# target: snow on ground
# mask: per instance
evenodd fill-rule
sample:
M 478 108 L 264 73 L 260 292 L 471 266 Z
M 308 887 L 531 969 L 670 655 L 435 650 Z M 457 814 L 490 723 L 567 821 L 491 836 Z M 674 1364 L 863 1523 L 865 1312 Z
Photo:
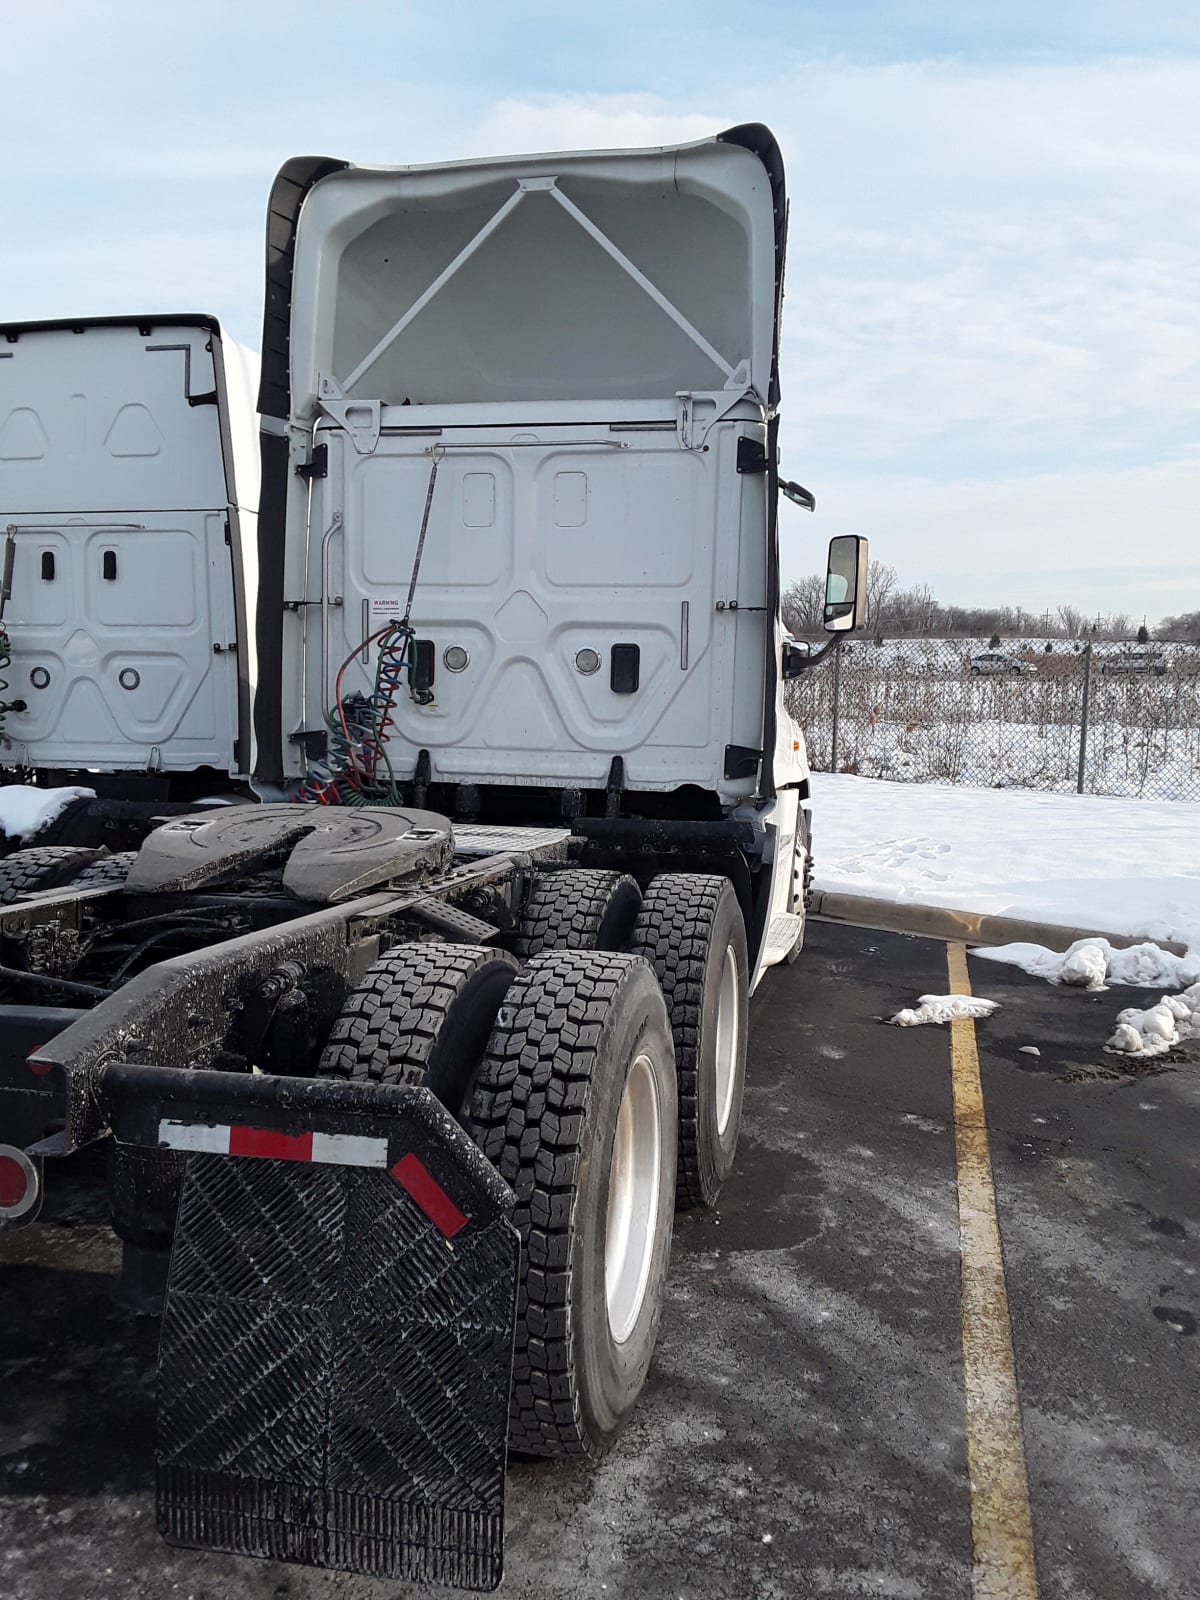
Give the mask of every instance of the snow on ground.
M 950 995 L 920 995 L 917 1008 L 904 1008 L 887 1020 L 894 1025 L 907 1027 L 931 1024 L 942 1024 L 962 1018 L 982 1018 L 988 1016 L 998 1008 L 998 1002 L 978 997 L 954 994 Z
M 0 785 L 0 829 L 6 836 L 28 842 L 59 815 L 74 799 L 95 798 L 95 790 L 79 787 L 43 789 L 27 785 Z
M 1105 1047 L 1115 1053 L 1149 1057 L 1164 1053 L 1188 1039 L 1200 1037 L 1200 983 L 1196 983 L 1181 994 L 1164 996 L 1153 1006 L 1145 1009 L 1129 1008 L 1118 1013 L 1116 1029 Z
M 1184 987 L 1200 980 L 1200 944 L 1195 945 L 1186 957 L 1180 957 L 1150 942 L 1117 950 L 1104 938 L 1077 940 L 1062 954 L 1036 944 L 1020 943 L 974 949 L 973 955 L 1017 966 L 1028 973 L 1052 983 L 1080 986 L 1094 992 L 1104 992 L 1112 984 L 1146 987 Z
M 915 785 L 816 772 L 812 777 L 816 889 L 877 897 L 898 903 L 948 907 L 1128 936 L 1179 941 L 1200 955 L 1200 804 L 926 784 Z

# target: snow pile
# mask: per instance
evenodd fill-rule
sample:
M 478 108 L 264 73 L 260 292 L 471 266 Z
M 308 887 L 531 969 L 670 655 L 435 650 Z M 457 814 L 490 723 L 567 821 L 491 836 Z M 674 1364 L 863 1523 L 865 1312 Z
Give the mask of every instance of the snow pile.
M 1018 942 L 1004 946 L 973 948 L 975 957 L 1011 964 L 1034 976 L 1055 984 L 1068 984 L 1083 987 L 1093 992 L 1103 992 L 1112 984 L 1141 987 L 1180 988 L 1200 981 L 1200 949 L 1181 957 L 1148 942 L 1117 950 L 1104 938 L 1089 938 L 1074 942 L 1061 954 L 1035 944 Z
M 1161 1054 L 1189 1039 L 1200 1038 L 1200 983 L 1195 983 L 1181 994 L 1164 996 L 1153 1006 L 1145 1009 L 1129 1008 L 1118 1013 L 1116 1029 L 1105 1047 L 1112 1052 L 1145 1058 Z
M 0 829 L 8 837 L 28 844 L 46 827 L 57 818 L 68 805 L 76 799 L 95 799 L 95 790 L 79 787 L 43 789 L 27 785 L 0 786 Z
M 903 1008 L 887 1021 L 894 1025 L 908 1027 L 930 1024 L 943 1024 L 953 1020 L 988 1016 L 998 1008 L 998 1002 L 971 996 L 953 995 L 924 995 L 919 997 L 918 1008 Z

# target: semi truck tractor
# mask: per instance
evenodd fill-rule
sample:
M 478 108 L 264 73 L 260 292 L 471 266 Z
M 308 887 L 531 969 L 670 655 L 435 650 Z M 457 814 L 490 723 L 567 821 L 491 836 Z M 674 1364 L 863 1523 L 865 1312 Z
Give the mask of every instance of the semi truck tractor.
M 0 765 L 9 784 L 0 786 L 0 899 L 68 881 L 103 849 L 116 856 L 140 841 L 150 816 L 219 796 L 253 800 L 252 682 L 259 459 L 255 409 L 259 358 L 230 338 L 213 316 L 180 313 L 0 324 Z M 119 876 L 124 861 L 108 861 L 104 871 Z
M 0 905 L 0 1034 L 7 1043 L 0 1209 L 10 1226 L 32 1219 L 56 1161 L 102 1140 L 109 1151 L 113 1224 L 139 1282 L 165 1278 L 158 1376 L 157 1504 L 160 1530 L 174 1543 L 485 1590 L 501 1581 L 506 1452 L 598 1458 L 613 1447 L 645 1383 L 663 1310 L 674 1209 L 714 1205 L 733 1166 L 741 1111 L 751 994 L 767 970 L 801 950 L 811 855 L 809 776 L 801 732 L 783 709 L 782 684 L 815 660 L 781 629 L 777 515 L 781 497 L 811 508 L 812 496 L 778 472 L 779 332 L 787 212 L 781 156 L 768 130 L 755 124 L 673 149 L 553 154 L 390 169 L 308 157 L 285 164 L 269 197 L 262 374 L 254 804 L 175 815 L 149 829 L 121 881 L 59 888 Z M 835 636 L 859 624 L 866 542 L 849 536 L 831 541 L 824 625 Z

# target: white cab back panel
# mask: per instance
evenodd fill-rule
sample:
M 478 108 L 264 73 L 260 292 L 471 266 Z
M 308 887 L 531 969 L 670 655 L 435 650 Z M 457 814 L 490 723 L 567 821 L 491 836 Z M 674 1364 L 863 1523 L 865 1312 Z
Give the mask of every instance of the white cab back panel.
M 226 398 L 214 356 L 220 337 L 206 326 L 81 325 L 81 330 L 31 329 L 0 347 L 0 534 L 14 530 L 12 592 L 3 615 L 13 654 L 3 698 L 25 700 L 28 710 L 6 715 L 4 760 L 39 767 L 184 771 L 205 765 L 232 772 L 238 727 L 238 643 L 234 559 L 225 526 L 237 503 Z M 248 418 L 239 427 L 252 440 Z
M 704 449 L 682 450 L 675 424 L 445 427 L 437 431 L 438 475 L 411 618 L 417 635 L 434 645 L 434 703 L 420 707 L 402 692 L 388 749 L 397 776 L 411 776 L 420 750 L 429 750 L 435 781 L 604 787 L 614 755 L 623 757 L 628 788 L 666 790 L 693 783 L 735 800 L 754 791 L 755 772 L 735 781 L 725 779 L 726 745 L 756 746 L 761 742 L 764 630 L 763 538 L 765 479 L 736 473 L 737 438 L 746 422 L 713 426 Z M 314 727 L 333 700 L 335 672 L 369 632 L 404 607 L 433 461 L 434 437 L 387 426 L 402 410 L 388 408 L 375 449 L 360 453 L 340 427 L 320 426 L 316 438 L 329 446 L 328 477 L 314 481 L 309 593 L 322 594 L 321 548 L 325 531 L 330 572 L 329 647 L 323 650 L 317 618 L 310 617 L 306 651 L 307 721 Z M 622 693 L 613 686 L 613 648 L 635 648 L 637 688 Z M 342 690 L 370 692 L 376 657 L 355 656 Z M 444 655 L 458 646 L 469 658 L 464 671 L 448 671 Z M 580 671 L 578 657 L 589 650 L 599 659 L 596 671 Z

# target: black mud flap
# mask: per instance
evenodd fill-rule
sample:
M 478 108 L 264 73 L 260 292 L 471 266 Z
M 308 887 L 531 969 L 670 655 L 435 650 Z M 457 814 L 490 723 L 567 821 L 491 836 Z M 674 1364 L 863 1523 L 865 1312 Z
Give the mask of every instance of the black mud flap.
M 422 1143 L 423 1128 L 410 1125 L 410 1141 L 390 1139 L 386 1167 L 368 1168 L 253 1155 L 192 1153 L 187 1161 L 163 1320 L 159 1365 L 158 1525 L 170 1542 L 410 1581 L 493 1590 L 502 1577 L 505 1453 L 519 1242 L 505 1203 L 442 1140 Z

